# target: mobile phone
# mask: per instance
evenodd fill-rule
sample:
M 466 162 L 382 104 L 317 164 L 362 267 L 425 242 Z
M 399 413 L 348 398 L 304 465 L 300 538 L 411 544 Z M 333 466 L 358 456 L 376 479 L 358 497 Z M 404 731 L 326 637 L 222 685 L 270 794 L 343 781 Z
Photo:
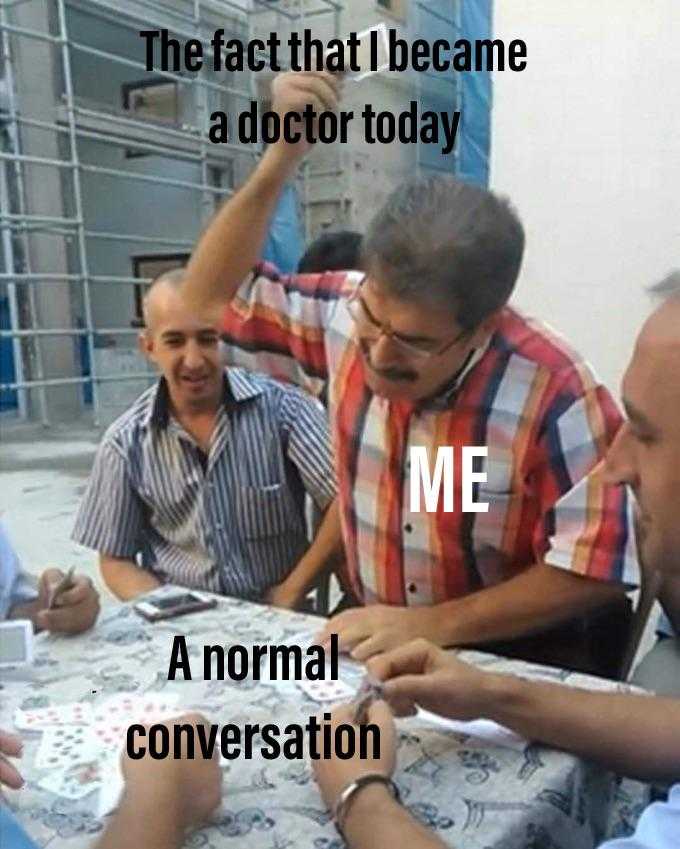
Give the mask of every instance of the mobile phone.
M 25 666 L 31 664 L 33 660 L 33 626 L 29 620 L 8 620 L 0 623 L 0 669 L 18 666 Z
M 217 600 L 213 597 L 191 590 L 186 590 L 153 598 L 148 598 L 135 604 L 133 608 L 149 621 L 156 621 L 174 617 L 188 613 L 205 610 L 216 606 Z

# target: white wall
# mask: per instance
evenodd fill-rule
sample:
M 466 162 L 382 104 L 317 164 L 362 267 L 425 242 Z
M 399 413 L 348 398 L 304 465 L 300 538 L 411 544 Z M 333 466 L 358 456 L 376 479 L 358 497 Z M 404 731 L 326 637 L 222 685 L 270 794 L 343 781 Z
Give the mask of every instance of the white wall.
M 551 323 L 585 354 L 603 380 L 617 391 L 638 329 L 651 304 L 643 289 L 680 264 L 680 2 L 671 0 L 571 0 L 567 3 L 541 0 L 496 0 L 495 31 L 498 38 L 527 40 L 529 65 L 525 72 L 495 74 L 491 187 L 511 197 L 525 222 L 528 239 L 527 255 L 515 302 Z

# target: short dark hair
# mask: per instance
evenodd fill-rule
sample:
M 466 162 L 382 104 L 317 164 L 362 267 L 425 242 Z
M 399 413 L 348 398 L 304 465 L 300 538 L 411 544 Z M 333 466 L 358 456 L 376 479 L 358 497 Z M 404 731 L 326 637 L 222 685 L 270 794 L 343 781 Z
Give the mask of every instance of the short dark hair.
M 310 244 L 300 261 L 298 268 L 299 273 L 322 273 L 326 271 L 338 271 L 359 269 L 360 265 L 360 249 L 362 237 L 358 232 L 345 230 L 325 232 Z
M 507 303 L 513 290 L 520 270 L 524 248 L 524 231 L 520 220 L 508 201 L 487 190 L 447 176 L 438 175 L 415 178 L 397 188 L 371 222 L 363 242 L 362 263 L 366 270 L 379 276 L 380 282 L 396 297 L 445 307 L 454 311 L 461 327 L 472 331 L 486 318 Z

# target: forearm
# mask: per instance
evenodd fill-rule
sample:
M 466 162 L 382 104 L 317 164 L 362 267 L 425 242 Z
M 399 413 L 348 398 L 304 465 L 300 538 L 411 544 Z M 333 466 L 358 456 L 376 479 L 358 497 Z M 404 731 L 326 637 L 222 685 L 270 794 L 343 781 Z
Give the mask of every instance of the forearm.
M 676 632 L 680 635 L 680 578 L 676 577 L 666 577 L 663 583 L 659 597 L 661 603 Z
M 407 846 L 411 849 L 444 849 L 445 845 L 436 835 L 422 826 L 400 805 L 393 799 L 386 788 L 377 785 L 364 788 L 351 803 L 345 822 L 344 829 L 348 845 L 353 849 L 392 849 L 396 846 Z
M 111 592 L 120 600 L 126 601 L 157 588 L 162 583 L 154 575 L 138 566 L 133 561 L 100 555 L 100 567 L 103 580 Z
M 437 629 L 441 636 L 439 642 L 443 645 L 467 645 L 515 638 L 550 627 L 620 599 L 624 594 L 623 587 L 592 579 L 584 578 L 545 564 L 535 564 L 520 575 L 493 587 L 479 591 L 469 596 L 439 605 L 431 610 L 437 619 Z
M 179 849 L 184 840 L 184 830 L 176 813 L 182 801 L 177 799 L 138 799 L 132 800 L 124 797 L 117 811 L 100 839 L 95 845 L 94 849 L 153 849 Z
M 290 152 L 289 146 L 281 143 L 270 146 L 259 164 L 242 188 L 226 202 L 200 238 L 187 266 L 184 293 L 188 306 L 202 307 L 206 304 L 230 301 L 241 283 L 260 258 L 268 227 L 280 194 L 286 182 L 294 172 L 298 161 Z
M 526 738 L 574 753 L 586 759 L 598 762 L 616 773 L 646 781 L 677 781 L 680 776 L 680 700 L 628 694 L 592 692 L 563 685 L 529 681 L 510 675 L 488 675 L 480 700 L 479 715 L 511 728 Z
M 315 580 L 329 568 L 343 551 L 343 544 L 338 503 L 336 498 L 327 509 L 309 548 L 294 569 L 286 579 L 286 583 L 303 593 L 313 584 Z

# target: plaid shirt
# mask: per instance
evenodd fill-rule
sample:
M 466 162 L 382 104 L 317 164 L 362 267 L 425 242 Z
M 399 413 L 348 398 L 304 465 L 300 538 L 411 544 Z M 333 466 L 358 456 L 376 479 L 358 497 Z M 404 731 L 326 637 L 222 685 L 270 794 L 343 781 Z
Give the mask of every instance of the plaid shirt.
M 597 382 L 586 363 L 551 330 L 508 307 L 502 311 L 499 327 L 484 350 L 476 352 L 449 390 L 426 404 L 390 401 L 374 395 L 366 384 L 362 360 L 345 300 L 361 278 L 355 272 L 280 277 L 272 267 L 262 264 L 249 276 L 225 313 L 223 329 L 228 358 L 248 368 L 256 368 L 318 392 L 327 381 L 343 525 L 351 584 L 363 602 L 429 606 L 505 581 L 540 560 L 597 579 L 637 584 L 637 569 L 627 517 L 628 507 L 625 489 L 604 486 L 597 467 L 622 420 L 609 392 Z M 443 512 L 441 497 L 437 512 L 410 512 L 409 447 L 426 446 L 432 473 L 438 446 L 455 447 L 455 493 L 460 493 L 461 446 L 487 445 L 486 483 L 477 485 L 475 500 L 489 502 L 487 513 L 463 513 L 457 496 L 455 512 Z

